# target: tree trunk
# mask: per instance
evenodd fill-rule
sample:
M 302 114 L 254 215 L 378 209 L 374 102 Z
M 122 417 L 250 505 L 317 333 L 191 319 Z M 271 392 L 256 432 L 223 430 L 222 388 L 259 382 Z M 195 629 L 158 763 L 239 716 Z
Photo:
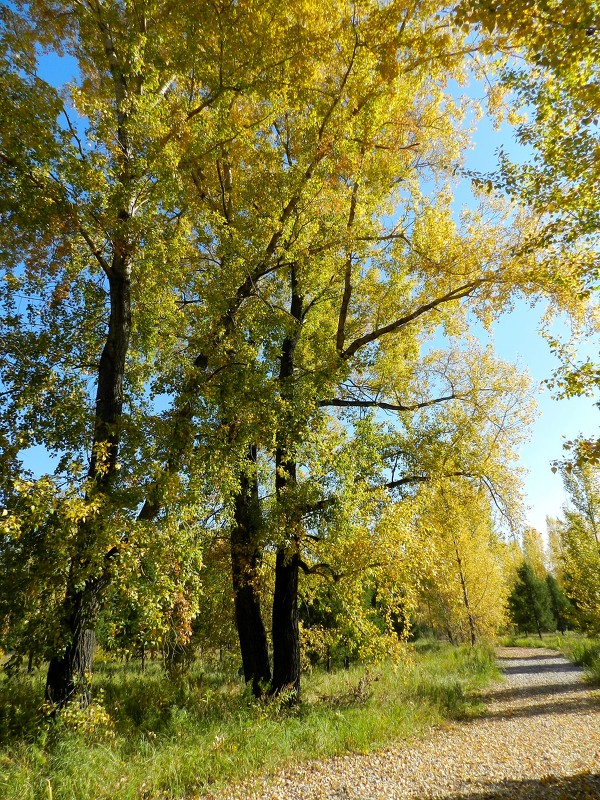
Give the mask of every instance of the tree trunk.
M 290 690 L 292 694 L 290 699 L 292 703 L 299 698 L 300 688 L 300 651 L 298 605 L 298 586 L 299 566 L 297 553 L 288 554 L 284 548 L 279 548 L 276 557 L 275 586 L 273 604 L 272 636 L 273 642 L 273 670 L 272 693 L 277 694 L 285 690 Z
M 258 586 L 258 570 L 261 554 L 258 544 L 261 523 L 258 490 L 258 480 L 254 474 L 248 475 L 244 474 L 241 479 L 240 491 L 235 499 L 235 524 L 230 535 L 232 573 L 235 605 L 235 619 L 240 645 L 245 682 L 252 684 L 252 692 L 257 697 L 261 696 L 271 677 L 266 630 L 262 619 Z M 249 461 L 256 462 L 256 447 L 251 447 L 248 456 Z
M 78 570 L 85 570 L 93 559 L 96 542 L 96 525 L 103 525 L 103 519 L 86 519 L 79 524 L 76 548 L 71 561 L 71 575 L 63 604 L 64 630 L 67 647 L 61 655 L 55 655 L 50 661 L 47 676 L 45 696 L 47 700 L 60 708 L 78 695 L 85 706 L 89 701 L 89 686 L 95 642 L 95 627 L 100 609 L 102 592 L 109 582 L 110 558 L 106 558 L 101 575 L 86 580 L 82 588 L 76 588 Z M 92 451 L 88 476 L 95 484 L 93 491 L 109 496 L 111 483 L 118 470 L 119 421 L 122 415 L 125 362 L 130 340 L 131 316 L 130 258 L 124 258 L 123 250 L 115 248 L 115 255 L 108 275 L 110 290 L 110 313 L 107 337 L 99 363 Z
M 476 631 L 474 619 L 472 614 L 465 576 L 462 565 L 462 560 L 460 556 L 456 540 L 454 540 L 455 550 L 457 561 L 462 592 L 463 596 L 463 600 L 467 614 L 470 634 L 470 643 L 473 648 L 476 644 Z
M 279 546 L 276 557 L 275 583 L 272 616 L 273 664 L 272 694 L 276 694 L 286 690 L 291 690 L 290 702 L 294 704 L 300 697 L 300 648 L 298 606 L 299 548 L 300 511 L 295 507 L 292 493 L 290 510 L 286 516 L 289 529 L 288 544 Z M 299 292 L 295 265 L 290 269 L 291 289 L 290 315 L 294 322 L 294 327 L 283 340 L 279 378 L 281 396 L 294 407 L 294 367 L 295 351 L 300 335 L 303 316 L 303 299 Z M 275 484 L 277 501 L 284 504 L 290 501 L 290 494 L 297 488 L 297 468 L 294 452 L 295 439 L 294 427 L 298 423 L 292 419 L 282 419 L 277 430 L 275 462 Z
M 95 645 L 95 629 L 99 608 L 99 593 L 93 584 L 87 584 L 83 591 L 69 592 L 72 606 L 66 627 L 72 637 L 63 654 L 52 658 L 49 665 L 45 693 L 45 699 L 58 708 L 63 708 L 69 701 L 79 698 L 81 705 L 88 706 L 90 698 L 90 683 Z

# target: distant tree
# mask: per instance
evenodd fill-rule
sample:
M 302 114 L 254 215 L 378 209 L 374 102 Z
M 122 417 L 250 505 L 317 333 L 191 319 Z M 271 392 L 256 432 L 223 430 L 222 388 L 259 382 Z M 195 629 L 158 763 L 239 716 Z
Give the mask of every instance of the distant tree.
M 509 614 L 513 623 L 526 633 L 536 631 L 541 639 L 543 631 L 556 630 L 556 622 L 552 613 L 550 596 L 547 584 L 536 576 L 532 567 L 528 562 L 524 561 L 517 571 L 517 580 L 508 599 Z
M 420 521 L 426 533 L 431 554 L 423 583 L 422 599 L 426 604 L 433 627 L 444 632 L 453 643 L 468 642 L 474 645 L 482 638 L 491 638 L 506 621 L 505 613 L 508 584 L 502 562 L 502 544 L 494 531 L 491 499 L 483 489 L 478 490 L 468 481 L 454 481 L 432 487 Z
M 562 587 L 557 580 L 552 574 L 548 573 L 545 580 L 550 598 L 551 608 L 554 617 L 556 621 L 557 628 L 563 635 L 567 629 L 569 617 L 572 610 L 571 604 Z
M 540 532 L 533 528 L 528 528 L 523 532 L 522 547 L 525 561 L 530 564 L 537 578 L 541 580 L 545 580 L 547 573 L 547 557 L 542 536 Z
M 600 630 L 600 468 L 592 464 L 583 464 L 582 466 L 564 467 L 563 478 L 569 502 L 563 509 L 564 519 L 558 527 L 560 539 L 560 551 L 563 564 L 565 589 L 577 612 L 578 623 L 584 628 L 592 632 Z

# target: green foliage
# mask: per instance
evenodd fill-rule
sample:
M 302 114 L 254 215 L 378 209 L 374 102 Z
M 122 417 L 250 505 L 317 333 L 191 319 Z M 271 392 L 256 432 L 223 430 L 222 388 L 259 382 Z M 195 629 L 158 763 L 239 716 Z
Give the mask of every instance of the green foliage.
M 301 599 L 327 621 L 303 629 L 314 649 L 372 658 L 396 647 L 426 578 L 441 583 L 427 539 L 427 486 L 461 486 L 470 512 L 456 518 L 454 542 L 437 550 L 456 565 L 451 596 L 456 629 L 489 632 L 501 622 L 504 591 L 494 548 L 491 515 L 480 497 L 487 491 L 505 516 L 515 519 L 521 501 L 514 459 L 533 410 L 528 380 L 469 337 L 472 319 L 487 327 L 520 296 L 581 319 L 590 287 L 589 247 L 539 235 L 546 209 L 516 209 L 488 196 L 457 220 L 451 192 L 469 143 L 467 107 L 447 85 L 466 82 L 472 62 L 487 75 L 514 37 L 495 10 L 476 2 L 380 3 L 280 3 L 176 6 L 159 0 L 89 4 L 66 2 L 60 15 L 51 0 L 36 0 L 2 10 L 0 83 L 14 124 L 0 129 L 2 283 L 0 443 L 6 454 L 0 465 L 0 644 L 20 655 L 60 659 L 81 627 L 71 623 L 74 600 L 88 592 L 87 610 L 98 606 L 105 645 L 127 656 L 150 648 L 184 656 L 196 637 L 210 645 L 230 639 L 231 595 L 224 588 L 223 541 L 234 528 L 244 484 L 254 480 L 260 522 L 246 535 L 255 558 L 243 580 L 269 598 L 273 579 L 260 571 L 273 560 L 302 569 Z M 58 92 L 38 77 L 34 54 L 44 51 L 70 55 L 79 67 L 72 81 Z M 35 479 L 24 472 L 18 456 L 31 445 L 43 446 L 57 461 L 55 476 Z M 514 35 L 518 47 L 545 34 L 526 2 Z M 194 620 L 220 608 L 216 625 Z M 167 658 L 174 674 L 181 672 L 179 658 Z M 286 619 L 291 640 L 296 640 L 295 620 Z M 488 588 L 483 580 L 484 563 L 492 569 Z
M 551 631 L 556 630 L 556 621 L 553 616 L 549 591 L 546 582 L 537 578 L 530 564 L 524 560 L 517 572 L 517 580 L 508 598 L 508 606 L 511 622 L 526 633 L 537 631 L 541 640 L 543 631 Z
M 587 679 L 597 684 L 600 684 L 600 641 L 596 638 L 592 639 L 586 638 L 581 638 L 572 641 L 568 641 L 563 649 L 565 653 L 574 663 L 584 667 Z
M 550 599 L 551 610 L 559 632 L 564 634 L 569 624 L 569 621 L 572 617 L 573 608 L 563 589 L 556 579 L 552 574 L 548 573 L 546 577 L 546 582 Z
M 168 795 L 203 795 L 222 782 L 239 780 L 284 763 L 352 751 L 366 752 L 415 735 L 445 718 L 472 716 L 478 709 L 477 691 L 497 676 L 492 650 L 440 646 L 433 652 L 406 652 L 403 661 L 374 667 L 357 666 L 331 673 L 316 671 L 307 678 L 303 705 L 292 711 L 278 701 L 251 702 L 231 674 L 216 671 L 207 661 L 183 682 L 170 683 L 156 663 L 141 675 L 137 667 L 107 660 L 97 676 L 104 692 L 102 711 L 110 720 L 104 726 L 98 709 L 77 713 L 77 724 L 43 721 L 35 705 L 41 674 L 0 683 L 0 702 L 14 720 L 8 729 L 3 726 L 0 737 L 9 744 L 0 751 L 0 792 L 5 800 L 30 800 L 47 796 L 49 782 L 56 800 L 95 798 L 99 800 L 133 800 L 142 796 L 152 800 Z M 20 717 L 10 709 L 21 706 Z M 26 733 L 20 726 L 27 717 Z
M 554 1 L 542 3 L 496 4 L 493 13 L 501 26 L 509 4 L 511 28 L 524 51 L 526 66 L 512 64 L 504 73 L 504 85 L 514 92 L 513 102 L 527 108 L 527 118 L 517 126 L 517 139 L 534 155 L 521 164 L 512 163 L 507 154 L 501 153 L 501 185 L 517 200 L 541 211 L 544 216 L 543 236 L 554 245 L 566 245 L 576 253 L 587 279 L 584 290 L 594 305 L 598 282 L 597 248 L 600 231 L 600 196 L 598 192 L 600 131 L 598 124 L 600 111 L 599 70 L 600 59 L 599 4 L 597 0 L 568 3 Z M 593 359 L 581 360 L 573 347 L 549 334 L 550 346 L 563 362 L 550 384 L 558 396 L 567 397 L 597 394 L 600 383 L 600 367 Z M 600 440 L 583 432 L 579 438 L 567 444 L 566 462 L 571 465 L 598 464 L 600 457 Z M 597 316 L 581 327 L 588 336 L 597 333 Z M 481 12 L 486 4 L 475 4 Z
M 563 509 L 564 518 L 554 522 L 557 556 L 561 566 L 565 591 L 573 606 L 573 618 L 582 629 L 596 634 L 600 629 L 600 493 L 599 480 L 600 472 L 597 466 L 588 463 L 578 467 L 563 469 L 563 478 L 569 502 Z

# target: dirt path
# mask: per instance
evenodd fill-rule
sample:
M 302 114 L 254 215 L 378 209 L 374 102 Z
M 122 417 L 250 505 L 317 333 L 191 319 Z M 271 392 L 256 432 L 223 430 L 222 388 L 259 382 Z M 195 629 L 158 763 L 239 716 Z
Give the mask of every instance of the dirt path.
M 231 792 L 223 800 L 381 800 L 447 798 L 460 797 L 475 800 L 600 800 L 600 696 L 583 682 L 581 672 L 555 651 L 538 649 L 502 648 L 498 656 L 507 681 L 494 687 L 488 696 L 488 714 L 474 722 L 450 725 L 436 730 L 425 740 L 368 755 L 352 755 L 301 765 Z

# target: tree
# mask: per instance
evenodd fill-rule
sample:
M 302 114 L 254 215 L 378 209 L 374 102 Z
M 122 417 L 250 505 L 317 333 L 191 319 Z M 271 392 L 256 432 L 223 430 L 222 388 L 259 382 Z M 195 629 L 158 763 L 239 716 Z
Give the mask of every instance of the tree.
M 583 627 L 596 632 L 600 625 L 599 611 L 600 605 L 600 547 L 598 535 L 600 500 L 598 468 L 590 463 L 569 469 L 565 467 L 563 471 L 563 478 L 570 502 L 564 509 L 564 518 L 558 527 L 558 534 L 560 538 L 560 554 L 566 593 L 573 603 L 578 618 Z
M 86 703 L 95 625 L 116 568 L 132 569 L 137 530 L 143 539 L 153 527 L 165 526 L 175 543 L 184 527 L 167 508 L 178 481 L 176 462 L 189 447 L 183 425 L 169 430 L 170 446 L 165 447 L 166 429 L 149 402 L 149 380 L 168 363 L 184 323 L 178 296 L 190 254 L 188 225 L 179 202 L 180 165 L 191 131 L 208 151 L 230 136 L 230 131 L 205 121 L 207 109 L 225 107 L 247 86 L 257 87 L 274 63 L 273 37 L 293 55 L 303 36 L 269 32 L 269 14 L 257 15 L 245 8 L 214 9 L 202 4 L 175 12 L 162 2 L 125 3 L 115 2 L 63 3 L 42 1 L 2 8 L 2 91 L 8 103 L 10 124 L 0 130 L 0 166 L 5 193 L 1 203 L 3 266 L 2 443 L 13 467 L 1 476 L 8 483 L 3 557 L 43 576 L 46 546 L 56 559 L 52 606 L 46 609 L 46 652 L 50 657 L 46 694 L 59 707 L 80 691 Z M 78 72 L 62 96 L 37 74 L 36 55 L 40 48 L 75 58 Z M 59 459 L 52 496 L 46 484 L 18 472 L 18 451 L 39 443 Z M 44 520 L 25 509 L 48 503 Z M 240 42 L 244 44 L 243 64 L 238 57 Z M 179 545 L 189 553 L 186 534 Z M 260 47 L 248 46 L 254 36 Z M 167 448 L 167 465 L 160 461 Z M 17 501 L 24 494 L 28 507 Z
M 587 260 L 589 281 L 582 291 L 593 297 L 597 287 L 597 251 L 600 228 L 600 197 L 598 183 L 600 173 L 598 116 L 600 112 L 600 93 L 598 75 L 600 60 L 599 5 L 597 0 L 566 4 L 558 0 L 542 3 L 497 3 L 486 12 L 493 17 L 493 24 L 515 27 L 524 48 L 525 64 L 512 63 L 504 72 L 505 87 L 514 93 L 513 100 L 527 109 L 527 118 L 516 129 L 518 141 L 533 153 L 524 164 L 514 164 L 505 153 L 501 153 L 501 174 L 498 182 L 517 200 L 539 210 L 544 216 L 545 236 L 549 242 L 568 242 L 579 249 L 582 262 Z M 600 385 L 600 367 L 591 357 L 582 362 L 571 343 L 561 341 L 548 329 L 547 337 L 551 347 L 563 363 L 549 382 L 559 397 L 596 396 Z M 600 440 L 584 434 L 567 445 L 567 461 L 572 464 L 597 463 L 600 456 Z M 597 318 L 579 319 L 581 333 L 589 337 L 597 334 Z M 487 3 L 470 3 L 481 11 Z
M 90 671 L 93 628 L 116 570 L 130 578 L 146 558 L 159 571 L 164 557 L 173 564 L 170 601 L 156 605 L 181 612 L 184 631 L 199 602 L 183 609 L 177 595 L 189 582 L 204 537 L 189 533 L 194 517 L 202 534 L 227 526 L 244 673 L 257 692 L 270 673 L 257 575 L 263 554 L 275 553 L 273 610 L 273 692 L 300 686 L 298 597 L 301 575 L 344 574 L 361 546 L 361 565 L 372 572 L 361 585 L 386 585 L 391 610 L 411 592 L 393 583 L 390 559 L 372 564 L 369 554 L 384 552 L 390 514 L 410 519 L 421 486 L 435 480 L 465 480 L 487 489 L 501 511 L 516 494 L 511 451 L 522 422 L 520 380 L 468 341 L 469 319 L 489 324 L 518 293 L 576 313 L 589 282 L 584 262 L 539 235 L 540 217 L 482 199 L 480 208 L 455 220 L 450 189 L 468 141 L 461 104 L 445 90 L 448 80 L 464 80 L 466 54 L 484 57 L 507 36 L 461 29 L 444 2 L 340 4 L 332 14 L 307 6 L 196 5 L 188 11 L 154 3 L 38 3 L 4 16 L 4 86 L 20 136 L 2 129 L 1 162 L 7 193 L 2 210 L 7 222 L 0 235 L 6 258 L 3 383 L 3 442 L 7 450 L 4 566 L 19 563 L 25 576 L 31 551 L 63 626 L 41 617 L 60 643 L 52 646 L 47 695 L 61 706 Z M 65 102 L 35 74 L 35 52 L 41 45 L 77 57 L 80 73 Z M 13 480 L 19 450 L 40 443 L 62 458 L 55 481 Z M 43 567 L 43 544 L 61 557 L 57 580 L 50 583 Z M 132 579 L 131 593 L 153 585 Z M 164 413 L 155 406 L 157 396 L 170 404 Z M 452 345 L 436 347 L 436 334 Z
M 541 533 L 533 528 L 526 528 L 523 533 L 522 538 L 522 552 L 526 561 L 532 568 L 537 578 L 544 581 L 548 571 L 546 566 L 547 558 L 543 539 Z
M 549 572 L 545 578 L 550 598 L 551 610 L 557 625 L 557 629 L 563 634 L 566 632 L 572 607 L 565 593 L 555 577 Z
M 200 354 L 212 383 L 203 397 L 232 447 L 240 448 L 240 475 L 254 474 L 248 452 L 262 452 L 270 469 L 265 484 L 261 533 L 237 522 L 232 531 L 244 531 L 244 547 L 232 547 L 236 575 L 244 575 L 247 596 L 255 582 L 251 576 L 261 547 L 277 548 L 273 610 L 274 690 L 299 687 L 298 589 L 301 571 L 317 566 L 306 559 L 327 510 L 337 501 L 341 480 L 325 480 L 307 447 L 315 445 L 312 430 L 323 431 L 338 413 L 357 434 L 355 449 L 363 452 L 362 433 L 370 433 L 365 446 L 373 458 L 357 476 L 365 489 L 413 490 L 436 474 L 458 477 L 464 473 L 494 489 L 487 467 L 503 482 L 507 472 L 464 448 L 457 457 L 444 447 L 444 421 L 436 421 L 436 406 L 482 406 L 489 372 L 472 370 L 474 385 L 456 392 L 453 383 L 462 356 L 458 344 L 467 331 L 466 314 L 470 311 L 487 324 L 517 293 L 550 299 L 555 308 L 575 308 L 587 277 L 575 259 L 569 281 L 555 278 L 568 254 L 558 246 L 543 250 L 537 215 L 505 216 L 485 203 L 459 227 L 453 219 L 447 185 L 460 163 L 459 108 L 442 91 L 449 74 L 459 79 L 464 68 L 461 48 L 478 49 L 444 17 L 441 23 L 427 6 L 408 13 L 402 4 L 366 5 L 359 10 L 346 8 L 322 27 L 318 61 L 295 78 L 284 107 L 272 101 L 233 107 L 232 118 L 247 120 L 245 135 L 234 138 L 218 155 L 191 143 L 188 204 L 194 204 L 205 227 L 195 229 L 198 265 L 187 286 L 190 341 L 210 343 Z M 456 351 L 419 359 L 418 348 L 440 327 L 457 341 Z M 364 424 L 367 413 L 398 415 L 398 428 Z M 250 499 L 240 476 L 231 482 L 241 490 L 235 505 L 244 510 Z M 423 197 L 422 180 L 438 179 L 438 191 Z M 386 469 L 395 471 L 396 480 L 383 480 Z M 260 614 L 253 615 L 257 629 L 262 639 Z M 205 309 L 222 309 L 215 321 Z M 237 603 L 243 586 L 235 577 Z M 465 410 L 464 430 L 472 431 Z M 206 203 L 212 210 L 207 229 Z
M 524 560 L 518 570 L 517 580 L 508 598 L 508 606 L 511 619 L 514 624 L 526 633 L 536 630 L 541 640 L 543 631 L 556 630 L 556 621 L 552 615 L 550 594 L 546 582 L 537 578 L 531 565 Z
M 502 544 L 494 532 L 491 509 L 492 500 L 483 487 L 478 491 L 467 481 L 446 482 L 432 487 L 418 523 L 422 528 L 429 548 L 429 568 L 422 594 L 428 611 L 429 621 L 454 643 L 468 641 L 474 646 L 479 639 L 492 637 L 505 621 L 505 608 L 508 589 L 503 570 Z

